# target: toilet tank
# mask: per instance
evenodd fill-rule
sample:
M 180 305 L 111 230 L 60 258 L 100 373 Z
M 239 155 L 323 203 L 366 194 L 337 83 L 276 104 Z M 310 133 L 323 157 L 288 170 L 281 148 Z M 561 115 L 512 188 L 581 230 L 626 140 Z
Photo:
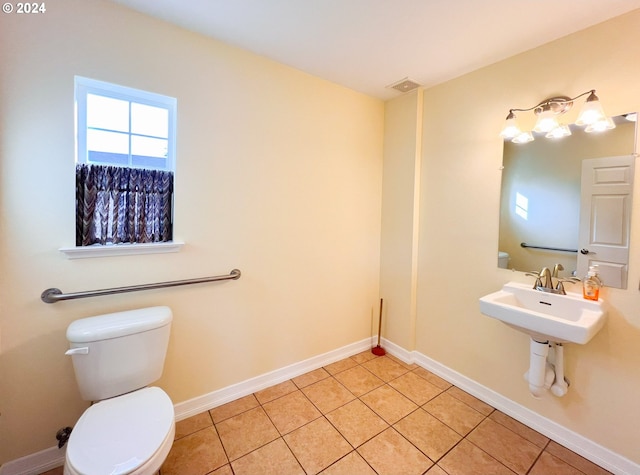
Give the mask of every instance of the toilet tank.
M 509 264 L 510 256 L 507 252 L 499 251 L 498 256 L 498 267 L 501 268 L 507 269 Z
M 74 321 L 69 325 L 66 335 L 71 347 L 66 354 L 71 355 L 77 382 L 82 398 L 89 401 L 96 401 L 120 395 L 147 386 L 161 377 L 169 338 L 172 315 L 171 308 L 164 306 L 158 306 L 89 317 Z

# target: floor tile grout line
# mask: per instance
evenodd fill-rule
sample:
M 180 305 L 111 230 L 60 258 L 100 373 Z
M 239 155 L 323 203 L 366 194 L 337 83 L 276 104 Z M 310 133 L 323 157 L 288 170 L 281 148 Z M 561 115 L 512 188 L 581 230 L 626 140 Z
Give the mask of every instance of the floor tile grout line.
M 488 419 L 508 430 L 525 441 L 536 447 L 539 451 L 537 455 L 530 465 L 525 473 L 525 475 L 530 473 L 542 455 L 542 454 L 546 452 L 551 455 L 553 455 L 547 449 L 552 440 L 547 438 L 547 441 L 543 447 L 538 446 L 530 440 L 513 430 L 509 427 L 489 417 L 492 414 L 498 410 L 494 408 L 491 414 L 488 415 L 467 434 L 463 439 L 467 439 L 467 441 L 491 457 L 499 462 L 513 472 L 518 473 L 503 462 L 492 455 L 468 438 L 469 435 L 478 428 L 481 423 Z M 566 460 L 560 459 L 565 463 L 577 470 L 582 474 L 585 474 Z
M 394 426 L 396 425 L 391 425 L 390 428 L 391 428 L 399 435 L 410 444 L 417 450 L 425 456 L 428 460 L 432 462 L 432 466 L 436 464 L 438 462 L 436 461 L 435 461 L 427 454 L 410 440 L 401 432 Z M 417 411 L 419 408 L 415 410 Z
M 449 452 L 450 452 L 463 441 L 467 440 L 467 442 L 472 443 L 471 441 L 467 439 L 467 436 L 477 428 L 480 423 L 489 417 L 484 415 L 484 419 L 477 424 L 465 435 L 460 434 L 451 427 L 444 422 L 439 419 L 433 414 L 432 414 L 421 406 L 420 408 L 424 410 L 429 414 L 447 427 L 452 430 L 462 438 L 457 442 L 436 460 L 434 461 L 434 465 L 437 465 L 439 461 L 443 460 Z M 496 458 L 488 454 L 491 458 L 495 459 Z M 440 393 L 441 394 L 447 390 Z M 417 446 L 416 448 L 420 450 Z
M 559 457 L 550 452 L 548 449 L 552 442 L 552 440 L 548 438 L 547 442 L 534 463 L 527 473 L 529 473 L 533 468 L 542 454 L 546 452 L 549 455 L 558 459 L 571 466 L 571 467 L 579 472 L 583 475 L 587 475 L 586 473 L 569 461 Z M 607 473 L 611 473 L 608 470 Z M 594 462 L 589 462 L 592 463 Z
M 338 427 L 334 424 L 331 421 L 327 416 L 327 414 L 323 414 L 323 416 L 346 441 L 350 444 L 353 449 L 357 451 L 357 449 L 377 436 L 392 426 L 386 422 L 383 418 L 373 411 L 387 426 L 382 431 L 378 432 L 361 443 L 357 446 L 350 442 Z M 343 407 L 350 403 L 355 401 L 354 399 L 348 403 L 340 407 Z M 340 408 L 337 408 L 330 412 L 330 413 L 335 411 Z M 364 404 L 361 400 L 360 402 Z
M 320 415 L 311 420 L 306 422 L 300 426 L 293 429 L 283 434 L 278 428 L 266 409 L 263 408 L 267 416 L 278 432 L 283 439 L 285 435 L 287 435 L 299 429 L 324 416 L 321 410 L 316 406 L 314 404 L 307 396 L 302 390 L 299 389 L 293 392 L 299 391 L 313 407 L 317 410 Z M 282 397 L 284 397 L 287 395 L 283 395 Z M 293 393 L 288 393 L 288 395 Z M 277 397 L 274 401 L 278 399 Z
M 540 450 L 539 450 L 538 454 L 525 473 L 528 474 L 535 465 L 549 443 L 549 440 L 545 445 L 545 447 L 541 448 L 529 440 L 503 424 L 490 418 L 490 415 L 497 411 L 497 409 L 493 408 L 492 412 L 486 415 L 480 413 L 484 418 L 476 424 L 468 433 L 464 435 L 457 433 L 463 437 L 435 462 L 436 464 L 464 440 L 473 445 L 486 454 L 513 472 L 517 474 L 517 472 L 478 445 L 468 438 L 482 423 L 488 419 L 498 424 L 523 440 L 530 443 Z M 433 416 L 437 418 L 435 415 L 431 414 Z M 461 402 L 465 402 L 458 399 Z M 467 406 L 473 408 L 467 404 Z M 445 421 L 439 421 L 443 423 Z M 446 426 L 452 428 L 450 426 Z
M 521 475 L 516 471 L 514 470 L 507 465 L 503 462 L 487 452 L 487 451 L 480 447 L 472 441 L 468 439 L 466 437 L 462 440 L 466 440 L 469 443 L 473 445 L 477 448 L 502 465 L 512 472 L 517 475 Z M 530 471 L 533 466 L 533 464 L 532 464 L 523 475 L 525 475 Z
M 353 450 L 338 459 L 328 466 L 322 469 L 320 473 L 326 470 L 337 463 L 353 453 L 356 453 L 377 475 L 378 473 L 371 465 L 366 459 L 364 456 L 357 451 L 357 448 L 353 448 Z
M 532 464 L 529 468 L 526 473 L 526 475 L 528 475 L 541 457 L 544 452 L 546 451 L 546 447 L 549 445 L 548 441 L 539 453 L 535 459 Z
M 289 445 L 284 437 L 285 436 L 280 437 L 285 445 L 296 461 L 304 473 L 306 474 L 306 471 L 303 466 L 302 463 L 296 455 L 293 449 Z
M 232 471 L 232 473 L 234 472 L 233 468 L 231 464 L 231 460 L 228 453 L 227 449 L 224 444 L 219 430 L 216 424 L 213 420 L 213 417 L 209 411 L 206 412 L 209 412 L 209 416 L 211 419 L 213 426 L 221 446 L 226 458 L 227 462 Z M 213 470 L 213 471 L 217 470 L 222 467 L 217 467 L 217 468 Z

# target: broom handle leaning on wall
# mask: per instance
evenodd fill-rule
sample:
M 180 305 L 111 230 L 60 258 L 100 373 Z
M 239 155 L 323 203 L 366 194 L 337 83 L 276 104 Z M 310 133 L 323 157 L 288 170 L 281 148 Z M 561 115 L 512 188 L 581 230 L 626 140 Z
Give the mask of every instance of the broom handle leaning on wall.
M 378 338 L 377 344 L 378 348 L 380 346 L 381 334 L 382 314 L 383 306 L 383 300 L 381 297 L 380 302 L 380 308 L 379 319 Z

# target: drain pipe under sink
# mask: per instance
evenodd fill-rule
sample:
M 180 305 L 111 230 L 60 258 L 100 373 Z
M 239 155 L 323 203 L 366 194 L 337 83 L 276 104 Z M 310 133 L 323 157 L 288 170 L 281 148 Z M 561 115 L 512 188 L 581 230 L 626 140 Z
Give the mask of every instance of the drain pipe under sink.
M 529 383 L 529 388 L 532 395 L 536 398 L 542 397 L 546 389 L 549 389 L 555 378 L 555 373 L 551 365 L 547 363 L 547 358 L 549 351 L 549 341 L 540 342 L 531 338 L 530 345 L 530 366 L 529 370 L 525 376 Z
M 551 387 L 551 391 L 556 397 L 561 397 L 567 394 L 568 388 L 568 383 L 564 376 L 564 358 L 563 351 L 564 349 L 562 343 L 555 343 L 555 381 Z

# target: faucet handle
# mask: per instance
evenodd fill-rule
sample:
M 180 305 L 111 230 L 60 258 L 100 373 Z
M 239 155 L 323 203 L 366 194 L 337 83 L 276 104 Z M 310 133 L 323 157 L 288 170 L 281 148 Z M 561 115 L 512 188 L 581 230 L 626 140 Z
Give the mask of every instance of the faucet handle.
M 570 277 L 572 278 L 559 278 L 557 281 L 556 289 L 560 294 L 565 295 L 566 295 L 566 291 L 565 291 L 563 283 L 571 283 L 573 284 L 581 281 L 580 280 L 574 277 Z
M 541 274 L 537 271 L 531 271 L 524 274 L 527 276 L 535 277 L 536 279 L 535 283 L 534 284 L 533 289 L 536 290 L 540 287 L 542 287 L 541 276 Z

